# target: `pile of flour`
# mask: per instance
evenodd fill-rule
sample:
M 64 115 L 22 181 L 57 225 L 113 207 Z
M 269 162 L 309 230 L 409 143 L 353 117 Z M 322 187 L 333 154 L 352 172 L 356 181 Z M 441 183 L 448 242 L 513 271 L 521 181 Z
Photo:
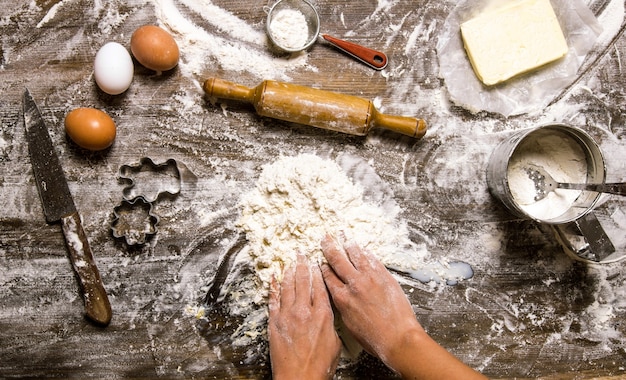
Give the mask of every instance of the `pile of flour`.
M 273 275 L 280 281 L 283 269 L 295 261 L 297 253 L 305 254 L 313 263 L 323 261 L 320 243 L 325 234 L 337 236 L 343 233 L 346 237 L 380 259 L 385 265 L 400 266 L 407 263 L 403 253 L 410 244 L 407 226 L 395 219 L 400 208 L 394 210 L 364 201 L 363 188 L 351 180 L 334 161 L 324 159 L 311 154 L 303 154 L 293 157 L 283 157 L 271 164 L 264 166 L 254 189 L 243 196 L 241 201 L 242 213 L 237 225 L 246 233 L 255 270 L 258 276 L 260 290 L 265 295 Z
M 294 9 L 281 9 L 272 17 L 269 29 L 273 39 L 280 47 L 291 49 L 300 49 L 304 47 L 309 40 L 309 31 L 307 21 L 303 13 Z

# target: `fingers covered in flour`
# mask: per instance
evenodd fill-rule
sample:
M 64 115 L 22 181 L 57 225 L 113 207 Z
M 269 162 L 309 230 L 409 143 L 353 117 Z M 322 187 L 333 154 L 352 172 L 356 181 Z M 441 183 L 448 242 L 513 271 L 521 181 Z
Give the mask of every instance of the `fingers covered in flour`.
M 275 277 L 272 277 L 270 284 L 269 291 L 269 296 L 268 303 L 270 316 L 275 315 L 279 312 L 280 308 L 280 286 L 277 281 Z
M 292 305 L 296 300 L 296 263 L 291 263 L 284 269 L 283 278 L 280 285 L 280 303 L 281 307 L 287 305 Z
M 312 296 L 312 304 L 314 308 L 324 308 L 332 312 L 332 310 L 329 297 L 323 277 L 321 269 L 318 265 L 312 265 L 311 268 Z
M 365 252 L 353 241 L 349 241 L 344 244 L 344 248 L 346 252 L 349 259 L 356 269 L 360 272 L 368 271 L 373 269 L 378 270 L 385 269 L 381 262 L 372 256 Z
M 403 336 L 408 332 L 420 328 L 409 302 L 399 284 L 379 261 L 374 257 L 364 253 L 355 243 L 344 246 L 346 253 L 342 252 L 332 238 L 326 237 L 322 244 L 322 249 L 329 263 L 323 269 L 324 279 L 336 307 L 346 327 L 355 337 L 367 351 L 386 361 L 394 347 L 401 344 Z M 389 325 L 395 328 L 389 329 Z
M 311 280 L 311 276 L 308 263 L 308 260 L 303 254 L 297 253 L 296 263 L 292 263 L 292 267 L 295 267 L 295 303 L 302 305 L 310 305 L 312 300 L 311 295 L 312 287 Z
M 336 277 L 343 282 L 346 283 L 352 278 L 358 275 L 358 271 L 350 260 L 342 246 L 338 244 L 336 240 L 331 235 L 326 235 L 321 242 L 321 247 L 323 254 Z M 328 272 L 326 269 L 324 273 Z
M 299 254 L 296 260 L 286 270 L 279 290 L 275 280 L 271 282 L 269 297 L 269 315 L 268 332 L 271 364 L 274 378 L 300 379 L 305 378 L 331 378 L 335 370 L 341 345 L 333 324 L 334 318 L 320 270 L 316 265 L 311 267 L 307 258 Z

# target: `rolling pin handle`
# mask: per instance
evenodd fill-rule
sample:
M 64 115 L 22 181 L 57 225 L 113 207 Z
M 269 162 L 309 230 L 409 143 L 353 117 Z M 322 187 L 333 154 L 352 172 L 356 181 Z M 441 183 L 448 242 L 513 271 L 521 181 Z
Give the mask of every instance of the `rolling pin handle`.
M 370 125 L 371 125 L 370 129 L 380 128 L 390 130 L 408 136 L 419 139 L 425 135 L 428 126 L 424 120 L 405 116 L 399 116 L 382 114 L 372 107 L 371 113 L 372 113 Z
M 250 103 L 254 103 L 255 89 L 217 78 L 209 78 L 204 82 L 203 87 L 206 94 L 210 97 L 227 99 L 232 100 L 244 101 Z

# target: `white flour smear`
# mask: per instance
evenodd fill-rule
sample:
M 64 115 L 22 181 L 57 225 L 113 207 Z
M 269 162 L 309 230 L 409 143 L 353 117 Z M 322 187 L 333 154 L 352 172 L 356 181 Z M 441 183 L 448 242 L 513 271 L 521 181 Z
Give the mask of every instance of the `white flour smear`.
M 239 223 L 251 245 L 251 254 L 262 292 L 266 294 L 271 278 L 281 279 L 283 269 L 293 263 L 298 252 L 307 256 L 313 262 L 323 262 L 320 243 L 325 234 L 340 236 L 343 232 L 348 240 L 354 241 L 369 253 L 379 258 L 385 265 L 416 270 L 424 265 L 423 259 L 426 253 L 423 247 L 418 247 L 409 239 L 406 224 L 396 219 L 399 208 L 387 209 L 364 201 L 363 187 L 349 179 L 337 163 L 309 154 L 305 154 L 294 157 L 284 157 L 264 167 L 255 188 L 242 198 L 242 216 Z
M 180 1 L 168 0 L 154 0 L 158 18 L 165 28 L 171 31 L 178 42 L 181 53 L 180 67 L 184 74 L 189 77 L 202 80 L 211 75 L 218 68 L 232 72 L 244 72 L 252 74 L 259 79 L 268 79 L 289 80 L 289 72 L 301 68 L 312 70 L 307 61 L 307 53 L 302 53 L 287 57 L 276 57 L 269 51 L 267 37 L 262 27 L 254 27 L 238 17 L 206 0 L 184 0 Z M 189 17 L 181 13 L 180 6 L 200 17 L 206 26 L 198 25 Z
M 44 18 L 37 24 L 37 28 L 44 26 L 47 22 L 55 17 L 59 8 L 63 7 L 67 1 L 68 0 L 62 0 L 52 6 Z

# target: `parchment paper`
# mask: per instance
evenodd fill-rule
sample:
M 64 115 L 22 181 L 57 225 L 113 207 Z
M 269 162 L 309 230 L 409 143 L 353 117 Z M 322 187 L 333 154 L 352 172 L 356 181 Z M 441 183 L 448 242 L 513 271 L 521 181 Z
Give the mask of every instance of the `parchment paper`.
M 487 87 L 476 77 L 463 45 L 460 29 L 461 24 L 483 12 L 502 5 L 503 1 L 487 0 L 463 0 L 453 10 L 448 17 L 437 44 L 437 50 L 440 68 L 440 75 L 444 80 L 452 102 L 475 113 L 485 111 L 501 114 L 507 117 L 539 110 L 549 104 L 551 100 L 576 79 L 578 70 L 603 29 L 589 8 L 580 0 L 552 0 L 552 4 L 570 49 L 565 57 L 536 70 L 511 79 L 501 84 Z

